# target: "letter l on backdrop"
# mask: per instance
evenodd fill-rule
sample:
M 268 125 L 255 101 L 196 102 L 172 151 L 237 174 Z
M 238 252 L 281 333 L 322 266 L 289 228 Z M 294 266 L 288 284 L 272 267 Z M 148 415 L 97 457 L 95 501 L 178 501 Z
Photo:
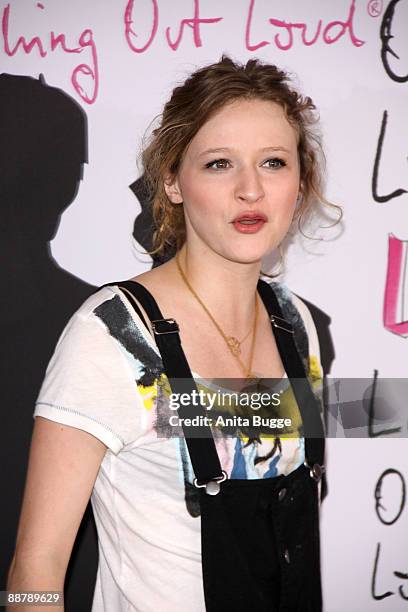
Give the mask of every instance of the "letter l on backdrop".
M 391 332 L 404 337 L 408 337 L 408 240 L 400 240 L 390 233 L 388 239 L 388 259 L 386 283 L 384 295 L 383 314 L 383 319 L 384 327 Z

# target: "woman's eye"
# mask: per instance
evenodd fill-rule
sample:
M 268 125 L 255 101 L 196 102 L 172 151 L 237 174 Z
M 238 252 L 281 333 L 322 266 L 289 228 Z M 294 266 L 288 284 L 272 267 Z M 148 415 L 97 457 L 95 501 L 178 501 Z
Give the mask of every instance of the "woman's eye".
M 225 159 L 220 159 L 209 162 L 205 166 L 205 168 L 218 170 L 227 169 L 230 165 L 229 160 Z M 278 158 L 271 158 L 266 160 L 262 165 L 272 169 L 278 169 L 282 167 L 286 166 L 286 162 L 282 159 Z
M 228 167 L 229 161 L 225 159 L 219 159 L 208 163 L 204 166 L 207 168 L 220 169 L 224 169 Z
M 271 158 L 267 160 L 266 160 L 263 165 L 267 164 L 267 168 L 278 169 L 285 166 L 286 166 L 286 162 L 283 160 L 279 158 Z M 275 164 L 278 163 L 278 165 Z

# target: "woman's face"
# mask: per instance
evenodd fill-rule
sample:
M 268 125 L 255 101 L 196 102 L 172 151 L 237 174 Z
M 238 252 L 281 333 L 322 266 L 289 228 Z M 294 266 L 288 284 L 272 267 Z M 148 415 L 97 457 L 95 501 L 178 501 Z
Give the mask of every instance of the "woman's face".
M 171 201 L 184 206 L 187 246 L 204 255 L 211 251 L 231 261 L 243 263 L 256 262 L 276 248 L 286 234 L 293 218 L 299 188 L 300 178 L 296 133 L 285 117 L 283 109 L 276 103 L 256 99 L 252 100 L 237 100 L 223 107 L 203 125 L 188 146 L 177 177 L 172 185 L 166 185 L 166 191 Z

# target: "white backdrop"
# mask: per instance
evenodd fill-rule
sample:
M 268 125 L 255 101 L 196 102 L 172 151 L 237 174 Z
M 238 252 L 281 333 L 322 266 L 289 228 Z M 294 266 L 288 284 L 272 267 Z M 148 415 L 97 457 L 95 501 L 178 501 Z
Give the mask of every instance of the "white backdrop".
M 328 165 L 327 198 L 344 206 L 344 227 L 319 231 L 324 241 L 299 240 L 289 248 L 284 283 L 333 317 L 331 328 L 336 355 L 331 376 L 372 378 L 375 368 L 380 377 L 407 377 L 408 295 L 408 193 L 394 191 L 408 189 L 408 142 L 407 101 L 408 45 L 408 1 L 400 0 L 363 2 L 352 0 L 126 0 L 8 0 L 0 0 L 2 31 L 0 43 L 1 72 L 38 76 L 43 73 L 48 84 L 61 88 L 81 104 L 88 117 L 89 160 L 77 198 L 64 214 L 51 250 L 60 266 L 95 285 L 129 277 L 151 266 L 149 256 L 136 254 L 132 237 L 133 221 L 141 208 L 128 186 L 140 175 L 135 162 L 145 129 L 164 104 L 172 88 L 198 66 L 218 60 L 224 51 L 241 61 L 257 56 L 290 71 L 302 92 L 311 96 L 319 109 Z M 408 594 L 408 513 L 401 489 L 408 477 L 408 457 L 405 438 L 395 440 L 383 439 L 328 440 L 329 494 L 322 507 L 322 545 L 325 610 L 330 612 L 379 610 L 388 612 L 406 609 Z M 383 477 L 381 490 L 383 510 L 376 510 L 375 487 L 382 473 L 389 469 L 397 470 Z M 391 260 L 386 293 L 389 235 L 395 235 L 397 251 Z M 391 526 L 380 521 L 382 511 L 395 518 L 402 506 L 401 514 Z M 387 302 L 386 325 L 383 319 L 384 298 Z M 381 601 L 373 598 L 372 589 L 376 596 L 389 592 Z M 379 550 L 376 573 L 375 562 L 378 544 Z M 407 429 L 407 416 L 401 426 Z

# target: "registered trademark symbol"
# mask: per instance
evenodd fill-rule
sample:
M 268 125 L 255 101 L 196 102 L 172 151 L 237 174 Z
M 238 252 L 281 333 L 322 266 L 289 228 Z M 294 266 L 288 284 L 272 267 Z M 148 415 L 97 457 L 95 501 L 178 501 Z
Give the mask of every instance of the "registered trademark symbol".
M 370 0 L 367 5 L 367 10 L 368 14 L 372 17 L 378 17 L 381 13 L 383 8 L 383 4 L 382 0 Z

